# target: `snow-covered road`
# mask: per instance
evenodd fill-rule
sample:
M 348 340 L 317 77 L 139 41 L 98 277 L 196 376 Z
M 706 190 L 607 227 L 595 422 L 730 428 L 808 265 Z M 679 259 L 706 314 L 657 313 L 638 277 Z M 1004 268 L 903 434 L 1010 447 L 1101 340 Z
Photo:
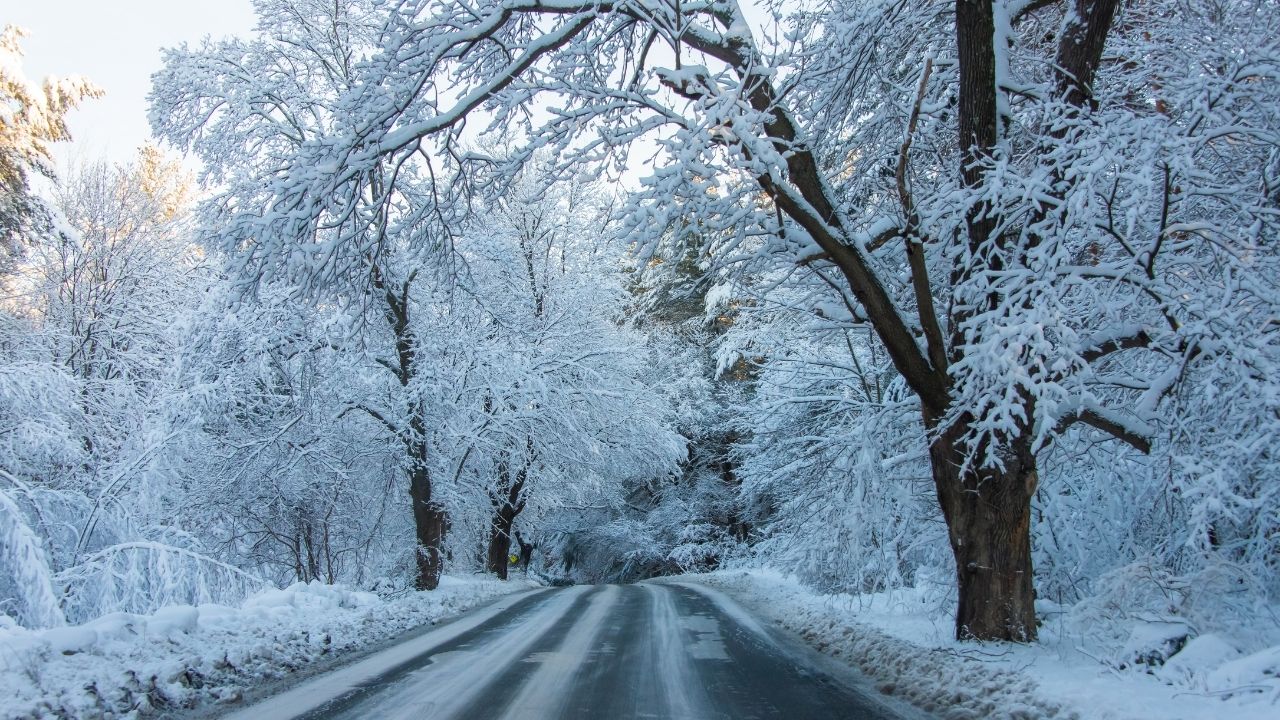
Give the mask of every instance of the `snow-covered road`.
M 524 593 L 510 597 L 229 716 L 265 720 L 288 718 L 481 719 L 640 718 L 804 718 L 884 720 L 897 717 L 878 699 L 810 664 L 816 660 L 785 637 L 769 632 L 731 600 L 717 592 L 694 585 L 643 584 L 624 586 L 586 586 Z

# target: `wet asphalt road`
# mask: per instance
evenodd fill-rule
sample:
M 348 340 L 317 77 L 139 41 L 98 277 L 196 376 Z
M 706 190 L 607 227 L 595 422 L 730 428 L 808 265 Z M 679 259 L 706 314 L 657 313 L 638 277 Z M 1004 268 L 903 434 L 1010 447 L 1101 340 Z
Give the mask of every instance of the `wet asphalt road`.
M 539 591 L 505 599 L 361 661 L 319 677 L 230 716 L 235 718 L 384 719 L 550 720 L 636 718 L 709 719 L 887 720 L 899 717 L 849 683 L 812 668 L 811 659 L 775 631 L 767 631 L 743 609 L 721 594 L 694 585 L 647 584 L 588 586 Z

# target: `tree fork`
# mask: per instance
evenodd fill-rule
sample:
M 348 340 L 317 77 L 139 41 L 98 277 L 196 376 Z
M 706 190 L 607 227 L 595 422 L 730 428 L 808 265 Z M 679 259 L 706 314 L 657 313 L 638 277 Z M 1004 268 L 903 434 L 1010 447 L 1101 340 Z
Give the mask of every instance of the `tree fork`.
M 530 461 L 526 459 L 512 480 L 508 462 L 502 462 L 499 471 L 499 494 L 490 496 L 495 511 L 490 524 L 490 536 L 487 552 L 487 570 L 505 581 L 508 577 L 509 559 L 511 544 L 511 532 L 515 520 L 525 507 L 523 492 L 530 466 Z M 526 450 L 532 455 L 532 438 L 526 438 Z M 486 400 L 486 410 L 490 409 L 490 401 Z

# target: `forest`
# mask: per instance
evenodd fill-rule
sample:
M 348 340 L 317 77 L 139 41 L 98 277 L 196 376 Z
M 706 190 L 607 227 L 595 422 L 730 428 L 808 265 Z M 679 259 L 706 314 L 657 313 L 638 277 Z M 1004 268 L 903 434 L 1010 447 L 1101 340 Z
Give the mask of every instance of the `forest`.
M 125 164 L 86 157 L 56 168 L 52 148 L 72 141 L 64 117 L 99 94 L 91 77 L 40 81 L 24 74 L 21 29 L 0 34 L 0 629 L 56 629 L 174 606 L 239 605 L 257 593 L 305 582 L 395 598 L 475 573 L 580 585 L 737 570 L 780 572 L 814 593 L 860 599 L 914 591 L 962 649 L 986 642 L 1036 643 L 1051 623 L 1068 623 L 1083 646 L 1131 650 L 1139 623 L 1175 626 L 1160 642 L 1219 635 L 1241 656 L 1270 651 L 1262 695 L 1280 699 L 1280 65 L 1280 3 L 1269 0 L 430 0 L 257 0 L 254 33 L 166 49 L 148 100 L 153 142 Z

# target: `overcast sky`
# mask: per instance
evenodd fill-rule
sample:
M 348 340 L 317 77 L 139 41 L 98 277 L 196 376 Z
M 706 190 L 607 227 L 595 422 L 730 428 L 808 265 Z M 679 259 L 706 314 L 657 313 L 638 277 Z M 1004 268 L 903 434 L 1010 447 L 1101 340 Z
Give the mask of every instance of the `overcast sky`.
M 38 81 L 48 75 L 85 75 L 107 93 L 102 98 L 88 101 L 69 118 L 76 153 L 90 157 L 104 156 L 117 161 L 127 160 L 150 135 L 146 117 L 146 97 L 150 87 L 150 75 L 160 68 L 160 48 L 198 42 L 205 36 L 248 35 L 255 24 L 250 0 L 208 0 L 200 3 L 187 0 L 0 0 L 0 24 L 15 24 L 31 32 L 22 44 L 26 77 Z M 56 150 L 60 160 L 67 158 L 67 144 Z

